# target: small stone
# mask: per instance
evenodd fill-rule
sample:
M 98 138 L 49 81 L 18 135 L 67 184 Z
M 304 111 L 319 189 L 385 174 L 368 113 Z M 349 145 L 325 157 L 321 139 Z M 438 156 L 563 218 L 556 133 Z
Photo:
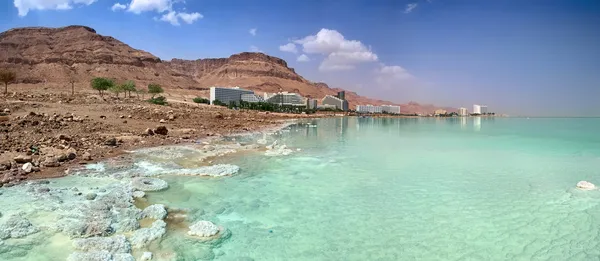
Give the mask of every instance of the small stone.
M 103 143 L 107 146 L 117 146 L 117 142 L 116 138 L 112 137 L 114 138 L 110 138 L 108 139 Z
M 123 123 L 126 124 L 127 122 L 127 120 L 124 120 Z
M 164 126 L 158 126 L 154 131 L 155 134 L 163 135 L 167 135 L 168 133 L 168 129 Z
M 172 121 L 175 120 L 175 116 L 173 115 L 169 115 L 168 118 L 168 120 Z
M 92 160 L 91 154 L 89 152 L 85 152 L 82 156 L 82 159 L 86 161 L 88 161 Z
M 144 131 L 144 134 L 151 136 L 154 135 L 154 131 L 152 129 L 148 128 Z
M 7 108 L 6 107 L 3 111 L 3 112 L 8 114 L 9 112 L 10 114 L 11 110 Z
M 90 193 L 86 194 L 85 198 L 88 200 L 94 200 L 97 196 L 97 194 L 95 193 Z
M 60 134 L 58 136 L 57 134 L 57 138 L 60 140 L 69 141 L 71 141 L 71 138 L 68 136 L 64 134 Z
M 158 122 L 161 123 L 165 123 L 167 122 L 163 119 L 162 119 Z
M 22 170 L 26 173 L 31 173 L 33 169 L 33 164 L 29 162 L 27 163 L 26 163 L 22 166 Z
M 120 115 L 120 116 L 118 117 L 122 119 L 126 117 L 124 115 Z

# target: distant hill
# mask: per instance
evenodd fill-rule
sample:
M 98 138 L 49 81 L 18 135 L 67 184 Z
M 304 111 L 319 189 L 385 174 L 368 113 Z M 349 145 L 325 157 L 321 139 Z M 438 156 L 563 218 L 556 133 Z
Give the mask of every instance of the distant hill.
M 39 83 L 65 83 L 72 80 L 79 83 L 87 83 L 94 77 L 109 77 L 118 80 L 132 79 L 142 86 L 152 82 L 158 83 L 167 89 L 200 89 L 212 86 L 238 86 L 261 92 L 277 92 L 281 90 L 299 93 L 304 96 L 320 99 L 327 95 L 334 95 L 342 89 L 334 89 L 323 83 L 312 83 L 298 74 L 282 59 L 259 53 L 246 52 L 232 55 L 227 58 L 215 58 L 192 60 L 174 59 L 170 61 L 164 61 L 145 51 L 135 49 L 113 37 L 98 35 L 94 29 L 83 26 L 68 26 L 59 28 L 31 27 L 13 29 L 0 33 L 0 66 L 14 68 L 18 73 L 18 82 L 34 84 Z M 354 92 L 346 91 L 346 97 L 352 109 L 356 104 L 370 104 L 377 105 L 394 103 L 361 96 Z M 432 105 L 422 106 L 416 103 L 402 105 L 402 112 L 413 112 L 428 113 L 438 108 Z

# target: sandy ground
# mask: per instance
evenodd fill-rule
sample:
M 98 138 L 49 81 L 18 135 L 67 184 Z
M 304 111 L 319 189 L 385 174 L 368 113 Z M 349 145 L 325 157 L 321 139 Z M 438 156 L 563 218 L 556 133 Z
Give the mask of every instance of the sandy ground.
M 305 115 L 270 113 L 254 111 L 236 111 L 221 107 L 193 103 L 192 98 L 207 95 L 199 91 L 181 90 L 169 91 L 163 95 L 168 98 L 169 106 L 153 105 L 134 95 L 126 99 L 122 93 L 118 98 L 113 94 L 109 93 L 102 96 L 90 89 L 77 88 L 72 96 L 70 86 L 18 85 L 10 85 L 8 95 L 0 95 L 0 185 L 10 186 L 26 179 L 63 176 L 70 166 L 86 163 L 116 156 L 128 150 L 144 147 L 193 142 L 203 138 L 240 133 L 254 132 L 278 126 L 290 120 L 299 118 L 333 116 L 330 114 L 309 116 Z

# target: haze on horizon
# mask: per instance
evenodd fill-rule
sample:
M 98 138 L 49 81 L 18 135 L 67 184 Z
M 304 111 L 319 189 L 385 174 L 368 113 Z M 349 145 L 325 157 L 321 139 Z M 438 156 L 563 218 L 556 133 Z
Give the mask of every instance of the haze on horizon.
M 600 116 L 600 2 L 558 0 L 536 1 L 421 0 L 341 1 L 250 1 L 104 0 L 11 0 L 0 3 L 0 32 L 16 27 L 37 26 L 58 27 L 76 24 L 92 27 L 100 34 L 114 37 L 137 49 L 145 50 L 164 59 L 179 58 L 190 59 L 222 57 L 245 51 L 255 51 L 282 58 L 301 75 L 310 80 L 327 82 L 331 86 L 355 91 L 362 95 L 402 103 L 410 101 L 471 109 L 473 104 L 486 104 L 491 111 L 513 115 L 550 116 Z

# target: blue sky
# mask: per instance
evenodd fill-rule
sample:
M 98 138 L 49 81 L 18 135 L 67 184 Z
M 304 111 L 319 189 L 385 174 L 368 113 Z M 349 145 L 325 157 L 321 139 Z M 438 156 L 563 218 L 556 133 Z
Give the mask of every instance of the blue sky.
M 0 5 L 0 30 L 25 26 L 48 26 L 55 27 L 76 24 L 91 26 L 100 34 L 112 36 L 136 48 L 146 50 L 164 59 L 178 58 L 189 59 L 224 57 L 243 51 L 258 50 L 284 59 L 308 80 L 326 82 L 331 86 L 353 90 L 363 95 L 399 102 L 414 101 L 446 106 L 471 108 L 474 103 L 487 104 L 491 110 L 515 115 L 600 116 L 600 2 L 592 0 L 499 0 L 493 1 L 471 0 L 331 0 L 279 1 L 215 0 L 4 0 Z M 122 4 L 121 9 L 110 10 L 116 3 Z

